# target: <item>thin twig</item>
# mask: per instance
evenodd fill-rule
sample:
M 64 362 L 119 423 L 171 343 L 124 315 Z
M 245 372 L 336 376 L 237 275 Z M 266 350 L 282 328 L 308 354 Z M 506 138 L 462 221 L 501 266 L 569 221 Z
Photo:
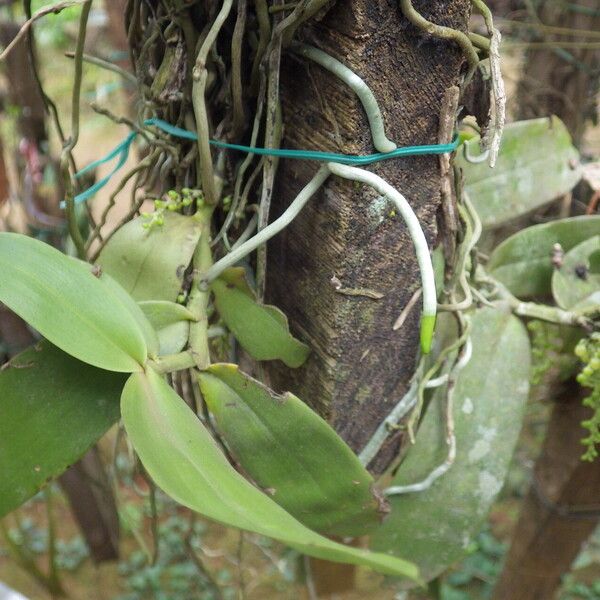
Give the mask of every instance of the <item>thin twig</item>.
M 114 72 L 133 85 L 138 86 L 137 78 L 131 73 L 122 68 L 116 64 L 98 57 L 83 53 L 82 57 L 83 61 L 109 71 Z M 75 54 L 72 52 L 65 52 L 65 56 L 68 58 L 74 58 Z
M 392 329 L 395 331 L 399 330 L 403 325 L 411 311 L 418 301 L 422 293 L 422 288 L 418 288 L 413 294 L 409 301 L 404 308 L 394 323 Z
M 63 10 L 72 6 L 83 4 L 85 5 L 90 0 L 63 0 L 63 1 L 53 5 L 41 8 L 28 19 L 21 27 L 19 31 L 13 39 L 0 54 L 0 61 L 5 59 L 7 55 L 11 52 L 36 21 L 50 14 L 58 14 Z

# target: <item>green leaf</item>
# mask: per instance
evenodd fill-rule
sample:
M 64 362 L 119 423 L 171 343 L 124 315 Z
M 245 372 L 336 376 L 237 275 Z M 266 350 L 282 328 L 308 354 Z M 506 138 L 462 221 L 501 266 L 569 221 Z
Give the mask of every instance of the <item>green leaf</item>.
M 184 274 L 191 261 L 193 253 L 200 237 L 200 223 L 192 216 L 185 216 L 167 211 L 164 215 L 164 225 L 145 229 L 142 225 L 146 222 L 142 216 L 129 222 L 118 230 L 108 242 L 98 258 L 98 264 L 108 273 L 137 301 L 156 300 L 175 301 L 182 286 Z
M 45 341 L 13 358 L 0 373 L 0 494 L 0 518 L 16 508 L 40 490 L 51 479 L 58 476 L 81 457 L 119 418 L 119 397 L 126 377 L 122 374 L 98 369 L 80 362 Z
M 94 275 L 92 265 L 71 258 L 35 239 L 12 233 L 0 233 L 0 300 L 58 347 L 86 363 L 108 370 L 130 372 L 141 369 L 148 355 L 148 338 L 151 334 L 151 328 L 135 302 L 106 274 Z
M 555 301 L 560 307 L 568 310 L 581 303 L 594 294 L 600 292 L 600 273 L 594 273 L 590 268 L 590 257 L 600 251 L 600 234 L 579 244 L 566 253 L 561 268 L 555 270 L 552 279 L 552 291 Z
M 168 355 L 180 352 L 185 346 L 188 340 L 189 334 L 190 322 L 194 320 L 192 313 L 185 307 L 176 303 L 165 301 L 145 301 L 138 304 L 156 332 L 158 337 L 160 351 L 160 355 Z
M 515 295 L 522 298 L 534 296 L 546 296 L 551 294 L 552 258 L 553 246 L 558 243 L 565 252 L 590 237 L 598 234 L 600 230 L 600 215 L 575 217 L 533 226 L 518 232 L 507 239 L 498 246 L 491 255 L 488 268 L 491 275 L 505 285 Z
M 179 503 L 221 523 L 274 538 L 304 553 L 327 560 L 365 565 L 384 573 L 417 579 L 418 571 L 412 564 L 401 559 L 346 546 L 327 539 L 305 527 L 266 495 L 246 480 L 232 467 L 199 419 L 166 382 L 149 368 L 147 371 L 133 374 L 124 387 L 121 403 L 122 417 L 130 439 L 147 471 L 157 484 Z
M 215 297 L 215 306 L 223 320 L 244 349 L 256 360 L 268 360 L 281 359 L 287 366 L 295 368 L 301 366 L 307 358 L 310 351 L 308 347 L 290 334 L 287 319 L 283 313 L 276 307 L 258 304 L 245 279 L 243 268 L 230 268 L 212 283 L 211 287 Z
M 594 292 L 584 299 L 582 300 L 572 307 L 572 311 L 582 315 L 586 315 L 591 316 L 600 314 L 600 290 Z
M 383 507 L 373 493 L 374 481 L 353 452 L 328 424 L 297 397 L 290 393 L 279 395 L 242 372 L 234 364 L 216 364 L 198 375 L 203 396 L 216 421 L 218 429 L 236 460 L 255 483 L 268 492 L 272 499 L 308 527 L 326 534 L 342 536 L 362 536 L 381 522 L 384 515 Z
M 527 333 L 519 320 L 510 314 L 491 308 L 475 311 L 472 318 L 473 357 L 459 375 L 456 383 L 453 411 L 457 444 L 457 454 L 453 466 L 426 491 L 389 497 L 393 512 L 372 537 L 372 548 L 394 554 L 403 554 L 409 549 L 411 559 L 417 563 L 425 580 L 431 580 L 463 556 L 484 522 L 491 505 L 502 486 L 517 439 L 528 393 L 530 351 Z M 395 477 L 392 485 L 405 485 L 420 481 L 445 460 L 447 453 L 443 404 L 444 390 L 440 388 L 435 393 L 419 428 L 417 439 Z
M 485 162 L 473 164 L 467 161 L 462 152 L 457 155 L 456 163 L 464 170 L 466 190 L 485 227 L 496 227 L 534 210 L 570 191 L 582 177 L 578 153 L 572 144 L 568 131 L 560 119 L 554 116 L 550 118 L 542 118 L 512 123 L 505 128 L 497 162 L 493 169 Z M 465 142 L 473 156 L 480 153 L 479 138 Z

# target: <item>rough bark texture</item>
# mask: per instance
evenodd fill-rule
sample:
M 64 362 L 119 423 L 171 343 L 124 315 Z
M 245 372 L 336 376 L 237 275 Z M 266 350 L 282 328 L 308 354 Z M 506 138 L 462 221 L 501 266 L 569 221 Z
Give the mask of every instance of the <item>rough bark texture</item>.
M 524 501 L 507 560 L 493 595 L 494 600 L 552 600 L 559 586 L 561 575 L 566 572 L 577 555 L 581 546 L 598 524 L 598 513 L 587 515 L 581 509 L 586 506 L 597 507 L 600 494 L 600 469 L 597 463 L 581 462 L 583 448 L 580 441 L 585 434 L 580 422 L 590 417 L 590 409 L 583 407 L 581 388 L 573 383 L 554 407 L 543 450 L 536 464 L 534 482 Z
M 519 118 L 527 119 L 550 114 L 558 115 L 565 123 L 573 136 L 576 145 L 580 144 L 587 122 L 597 114 L 597 96 L 600 79 L 600 48 L 559 48 L 557 40 L 576 42 L 588 39 L 583 35 L 575 34 L 571 36 L 538 35 L 533 41 L 556 42 L 557 46 L 541 49 L 533 48 L 527 52 L 524 69 L 518 89 Z M 600 16 L 598 0 L 582 0 L 577 4 L 564 5 L 552 2 L 542 3 L 538 16 L 539 21 L 547 25 L 554 25 L 575 30 L 585 30 L 598 31 L 600 27 Z
M 419 344 L 419 304 L 414 308 L 400 331 L 392 332 L 392 325 L 421 282 L 413 247 L 402 220 L 394 214 L 393 206 L 366 187 L 331 179 L 292 225 L 269 245 L 268 298 L 288 314 L 293 331 L 309 343 L 314 352 L 304 367 L 294 371 L 277 366 L 269 373 L 276 388 L 292 390 L 326 417 L 355 451 L 360 451 L 384 417 L 404 393 L 415 367 Z M 399 145 L 437 144 L 441 113 L 455 108 L 443 105 L 445 90 L 459 83 L 465 64 L 463 54 L 455 44 L 434 39 L 408 24 L 395 0 L 346 0 L 337 2 L 319 23 L 303 30 L 305 41 L 321 48 L 356 71 L 370 85 L 382 108 L 388 136 Z M 285 147 L 320 149 L 355 154 L 374 152 L 365 115 L 353 92 L 328 71 L 285 54 L 281 81 Z M 432 246 L 437 242 L 436 218 L 441 202 L 440 161 L 436 155 L 389 161 L 368 167 L 400 190 L 414 207 Z M 317 169 L 313 162 L 284 161 L 280 167 L 273 217 L 283 210 Z M 435 23 L 466 30 L 470 9 L 469 0 L 414 1 L 415 8 Z M 345 288 L 369 288 L 385 294 L 381 300 L 339 294 L 329 282 L 335 274 Z M 394 436 L 370 467 L 380 472 L 397 451 L 399 436 Z

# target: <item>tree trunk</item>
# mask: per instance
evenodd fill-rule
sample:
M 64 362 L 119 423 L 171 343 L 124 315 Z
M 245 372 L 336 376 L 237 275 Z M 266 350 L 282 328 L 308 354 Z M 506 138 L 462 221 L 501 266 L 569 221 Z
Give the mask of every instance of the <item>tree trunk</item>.
M 587 39 L 584 33 L 577 34 L 577 30 L 599 31 L 600 27 L 600 12 L 597 0 L 582 0 L 576 4 L 563 5 L 559 3 L 550 2 L 542 3 L 539 14 L 533 16 L 533 23 L 572 28 L 574 32 L 572 36 L 544 34 L 542 28 L 532 41 L 548 43 L 551 47 L 529 49 L 525 58 L 525 67 L 518 88 L 518 117 L 524 119 L 555 114 L 563 120 L 573 136 L 575 145 L 580 146 L 587 121 L 594 119 L 597 113 L 597 95 L 599 90 L 600 72 L 600 48 L 562 48 L 557 40 L 572 42 L 580 42 Z
M 493 598 L 497 600 L 549 600 L 553 598 L 560 584 L 561 575 L 566 572 L 577 555 L 581 546 L 593 531 L 598 523 L 597 507 L 600 496 L 600 469 L 596 462 L 581 462 L 582 449 L 581 440 L 585 433 L 580 423 L 589 417 L 590 409 L 582 406 L 582 398 L 585 392 L 573 381 L 554 406 L 542 452 L 536 464 L 533 483 L 524 501 L 504 569 L 496 586 Z M 586 511 L 585 506 L 596 506 L 592 513 Z
M 419 306 L 414 306 L 400 331 L 391 330 L 395 320 L 421 285 L 413 245 L 402 220 L 394 213 L 392 205 L 366 187 L 331 178 L 290 227 L 268 244 L 267 298 L 289 316 L 292 328 L 314 351 L 305 366 L 296 370 L 271 365 L 269 374 L 276 389 L 290 389 L 324 416 L 355 451 L 360 451 L 405 391 L 416 366 L 419 343 Z M 453 124 L 457 106 L 446 100 L 448 89 L 460 83 L 465 61 L 461 50 L 453 43 L 432 38 L 408 23 L 395 0 L 349 0 L 336 3 L 321 21 L 304 29 L 304 38 L 349 66 L 369 84 L 381 107 L 388 137 L 401 146 L 438 143 L 441 116 L 450 113 Z M 285 54 L 281 80 L 285 147 L 324 150 L 362 155 L 374 151 L 364 110 L 351 90 L 328 71 Z M 422 156 L 387 161 L 368 167 L 402 192 L 415 209 L 431 247 L 436 245 L 438 234 L 436 219 L 440 216 L 442 179 L 439 156 Z M 283 210 L 318 168 L 313 162 L 283 161 L 278 174 L 273 218 Z M 469 0 L 414 2 L 415 8 L 433 22 L 466 31 L 470 10 Z M 370 466 L 373 471 L 380 473 L 397 453 L 400 435 L 395 434 Z M 381 299 L 339 293 L 331 283 L 334 275 L 345 288 L 370 289 L 384 295 Z
M 6 72 L 9 83 L 8 92 L 8 101 L 19 109 L 18 125 L 20 133 L 27 139 L 37 145 L 47 140 L 44 103 L 38 87 L 32 73 L 28 48 L 27 36 L 25 35 L 6 58 Z M 3 21 L 0 25 L 0 42 L 4 48 L 9 44 L 20 30 L 18 23 Z

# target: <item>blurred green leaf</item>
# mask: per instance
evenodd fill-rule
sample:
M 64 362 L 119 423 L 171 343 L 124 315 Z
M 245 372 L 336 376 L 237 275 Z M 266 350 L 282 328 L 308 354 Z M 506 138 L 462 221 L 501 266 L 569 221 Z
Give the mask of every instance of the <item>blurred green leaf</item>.
M 175 302 L 183 283 L 184 273 L 190 263 L 200 235 L 200 225 L 193 216 L 184 216 L 177 213 L 165 212 L 163 225 L 144 228 L 145 218 L 139 217 L 127 223 L 112 236 L 98 258 L 98 264 L 118 282 L 136 301 L 161 300 Z
M 80 362 L 44 341 L 14 358 L 0 373 L 0 482 L 0 517 L 14 509 L 36 493 L 51 479 L 59 475 L 80 458 L 119 418 L 119 397 L 126 377 L 122 374 L 98 369 Z
M 129 372 L 141 369 L 146 360 L 149 347 L 151 355 L 155 349 L 152 343 L 152 329 L 138 306 L 108 275 L 96 273 L 91 265 L 69 257 L 48 245 L 23 235 L 11 233 L 0 233 L 0 300 L 58 347 L 82 361 L 107 370 Z
M 534 296 L 546 296 L 551 294 L 551 279 L 553 271 L 552 254 L 554 245 L 559 243 L 565 252 L 588 238 L 598 234 L 600 230 L 600 215 L 595 216 L 582 216 L 559 220 L 533 226 L 518 232 L 501 243 L 492 253 L 487 267 L 491 275 L 505 285 L 515 295 L 522 298 Z
M 258 304 L 245 279 L 243 268 L 229 268 L 212 283 L 211 287 L 215 297 L 215 306 L 223 320 L 244 349 L 256 360 L 282 360 L 287 366 L 295 368 L 301 366 L 305 361 L 310 351 L 308 347 L 290 334 L 287 319 L 283 313 L 276 307 Z
M 372 490 L 374 483 L 373 479 L 360 463 L 355 454 L 326 422 L 303 402 L 291 393 L 279 395 L 239 370 L 236 364 L 216 364 L 200 374 L 199 379 L 203 396 L 216 421 L 218 429 L 234 456 L 247 474 L 281 506 L 309 528 L 331 535 L 346 536 L 362 536 L 381 522 L 384 513 Z
M 512 315 L 493 308 L 476 310 L 472 317 L 472 358 L 458 376 L 454 394 L 454 421 L 457 444 L 456 459 L 449 471 L 433 483 L 427 491 L 388 497 L 393 511 L 372 537 L 372 547 L 376 550 L 394 554 L 410 551 L 410 557 L 418 564 L 425 581 L 433 579 L 463 555 L 483 524 L 491 505 L 502 486 L 519 432 L 528 391 L 530 353 L 528 336 L 522 323 Z M 434 394 L 418 431 L 417 438 L 393 480 L 392 485 L 405 485 L 421 481 L 446 459 L 447 453 L 444 412 L 443 407 L 445 390 L 439 387 Z
M 561 268 L 554 271 L 552 278 L 552 292 L 557 305 L 565 309 L 571 309 L 577 305 L 580 307 L 585 300 L 600 292 L 600 273 L 594 273 L 590 268 L 590 257 L 600 251 L 600 234 L 582 242 L 566 253 Z
M 487 162 L 471 163 L 467 161 L 463 151 L 457 155 L 456 164 L 462 168 L 465 176 L 466 191 L 485 227 L 496 227 L 534 210 L 570 191 L 581 178 L 578 152 L 572 144 L 568 131 L 560 119 L 554 116 L 549 118 L 542 118 L 512 123 L 505 128 L 496 166 L 492 169 Z M 464 142 L 472 156 L 480 153 L 479 138 Z
M 165 381 L 150 369 L 130 376 L 124 388 L 121 401 L 122 418 L 132 443 L 149 474 L 161 488 L 178 502 L 220 523 L 272 537 L 306 554 L 333 561 L 364 565 L 385 573 L 414 579 L 418 577 L 417 569 L 410 563 L 401 559 L 342 545 L 319 535 L 304 526 L 266 495 L 241 476 L 231 465 L 196 415 Z
M 179 304 L 167 301 L 143 301 L 138 304 L 150 322 L 157 334 L 159 343 L 160 355 L 166 355 L 178 353 L 184 348 L 188 340 L 190 323 L 194 318 L 191 312 L 185 307 Z

